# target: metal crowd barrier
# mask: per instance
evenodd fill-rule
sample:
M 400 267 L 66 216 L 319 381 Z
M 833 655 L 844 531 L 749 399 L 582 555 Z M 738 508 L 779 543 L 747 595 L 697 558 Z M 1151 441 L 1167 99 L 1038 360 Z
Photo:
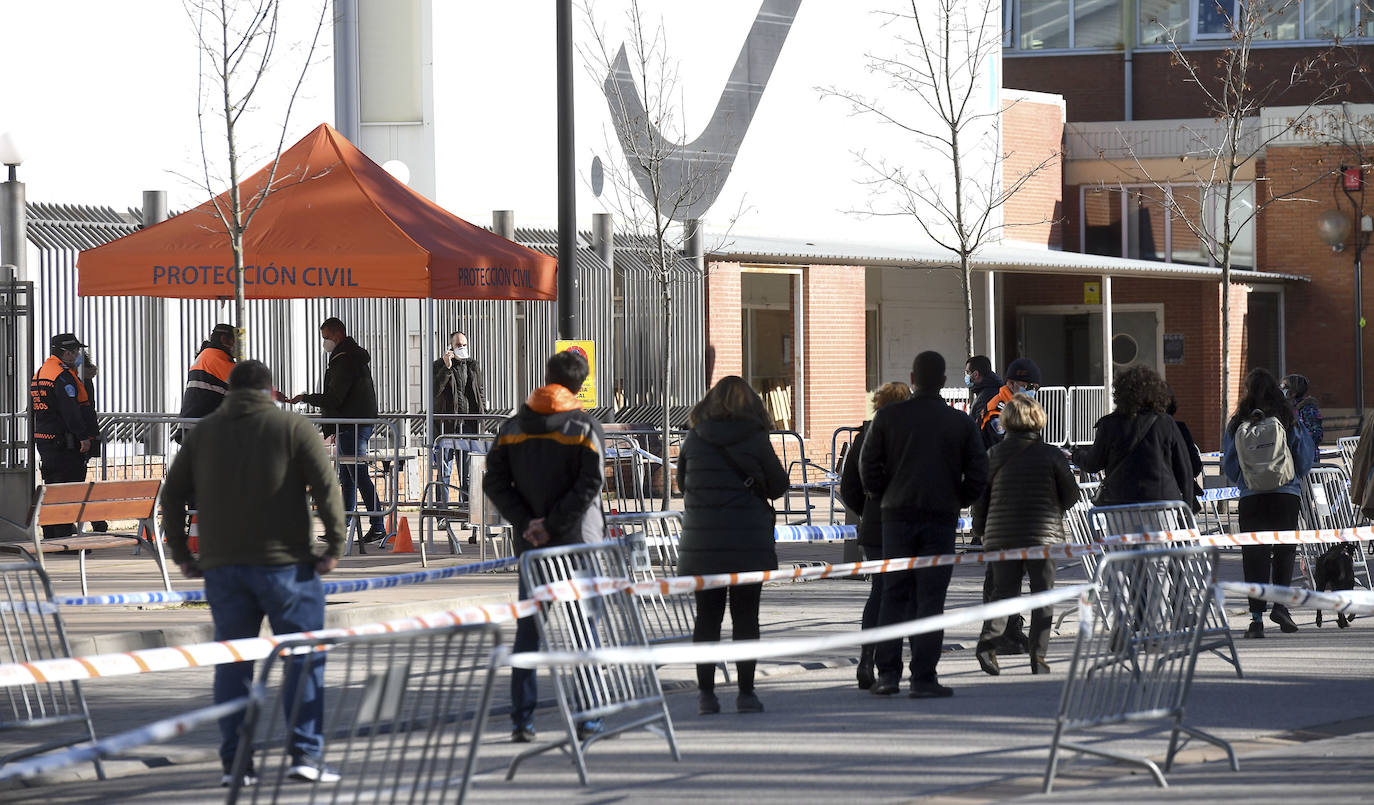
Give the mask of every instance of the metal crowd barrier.
M 1110 553 L 1099 564 L 1094 587 L 1087 595 L 1095 600 L 1081 604 L 1080 625 L 1061 699 L 1043 785 L 1045 794 L 1052 790 L 1062 750 L 1091 754 L 1145 767 L 1160 787 L 1168 785 L 1158 766 L 1149 759 L 1116 752 L 1097 744 L 1074 743 L 1064 740 L 1065 733 L 1151 720 L 1167 720 L 1172 730 L 1164 770 L 1169 770 L 1180 747 L 1180 733 L 1212 743 L 1226 751 L 1233 770 L 1239 770 L 1235 754 L 1227 741 L 1182 723 L 1203 632 L 1203 620 L 1196 616 L 1215 600 L 1217 551 L 1207 547 Z
M 1344 529 L 1367 525 L 1366 520 L 1357 512 L 1350 497 L 1348 475 L 1338 467 L 1317 466 L 1311 469 L 1301 483 L 1301 527 L 1312 529 Z M 1329 550 L 1345 549 L 1351 552 L 1357 583 L 1362 579 L 1365 589 L 1374 589 L 1366 554 L 1360 541 L 1337 545 L 1329 543 L 1305 543 L 1297 546 L 1297 553 L 1309 588 L 1316 589 L 1316 567 L 1322 556 Z
M 228 802 L 314 803 L 319 802 L 463 802 L 475 768 L 491 700 L 496 669 L 505 659 L 498 625 L 479 624 L 391 634 L 300 640 L 280 645 L 263 664 L 244 723 Z M 299 724 L 313 716 L 312 707 L 318 707 L 316 722 L 324 743 L 317 761 L 339 773 L 336 781 L 296 782 L 287 776 L 293 762 L 289 724 Z M 317 700 L 310 685 L 291 682 L 317 664 L 325 666 L 325 685 Z M 257 771 L 259 784 L 245 790 L 240 784 L 249 767 Z
M 622 547 L 630 578 L 634 581 L 650 581 L 661 578 L 670 578 L 678 575 L 678 550 L 683 527 L 683 513 L 675 511 L 660 512 L 610 514 L 606 518 L 611 537 Z M 650 644 L 687 640 L 691 639 L 695 622 L 695 599 L 692 593 L 671 595 L 655 592 L 639 596 L 641 617 Z
M 845 463 L 850 460 L 858 461 L 858 456 L 851 455 L 854 438 L 861 431 L 861 427 L 846 426 L 838 428 L 832 433 L 830 454 L 832 463 L 830 473 L 836 479 L 842 478 Z M 830 507 L 828 525 L 836 525 L 837 514 L 843 515 L 845 508 L 839 496 L 839 483 L 835 483 L 830 486 Z
M 662 458 L 645 450 L 637 436 L 622 432 L 605 433 L 604 450 L 604 467 L 608 474 L 603 494 L 606 510 L 613 513 L 645 512 L 653 510 L 652 479 L 653 466 L 662 465 Z
M 812 502 L 812 495 L 823 496 L 829 502 L 839 482 L 839 476 L 807 457 L 805 451 L 805 441 L 798 432 L 789 430 L 770 431 L 770 440 L 789 478 L 789 489 L 777 514 L 786 517 L 801 515 L 801 524 L 812 525 L 813 511 L 815 507 Z M 795 508 L 792 501 L 792 494 L 800 492 L 802 497 L 802 508 Z
M 61 681 L 17 685 L 5 688 L 0 714 L 0 733 L 12 730 L 24 730 L 27 736 L 24 748 L 0 756 L 0 768 L 10 762 L 87 741 L 94 742 L 97 738 L 79 682 Z M 72 657 L 59 607 L 53 602 L 52 588 L 47 574 L 34 561 L 0 563 L 0 584 L 5 595 L 0 601 L 0 626 L 6 639 L 2 656 L 6 663 Z M 104 768 L 97 758 L 93 763 L 99 779 L 105 780 Z
M 1359 440 L 1358 436 L 1351 437 L 1341 437 L 1337 439 L 1337 447 L 1348 476 L 1353 473 L 1354 457 L 1358 446 Z
M 651 664 L 550 666 L 566 735 L 551 744 L 533 747 L 513 758 L 506 777 L 512 779 L 523 760 L 557 748 L 571 756 L 582 784 L 588 783 L 585 752 L 595 741 L 641 727 L 663 734 L 675 761 L 680 759 L 670 715 L 655 667 Z M 646 647 L 649 642 L 636 596 L 625 591 L 575 600 L 540 602 L 536 619 L 543 649 L 553 652 L 584 652 L 595 648 Z M 626 578 L 629 574 L 619 545 L 607 543 L 529 550 L 521 555 L 520 572 L 529 588 L 579 578 Z M 604 720 L 603 728 L 579 738 L 578 728 L 582 723 Z
M 1061 445 L 1072 440 L 1074 433 L 1072 429 L 1072 409 L 1070 403 L 1070 389 L 1063 387 L 1041 386 L 1036 394 L 1036 398 L 1047 415 L 1047 423 L 1042 432 L 1044 443 L 1055 445 Z
M 1088 518 L 1096 542 L 1111 536 L 1127 534 L 1197 528 L 1191 508 L 1183 501 L 1162 501 L 1156 502 L 1090 508 Z M 1223 603 L 1217 596 L 1211 596 L 1204 602 L 1202 623 L 1200 648 L 1214 653 L 1234 667 L 1238 677 L 1244 677 Z M 1107 551 L 1135 550 L 1141 550 L 1136 546 L 1124 546 Z M 1094 556 L 1091 561 L 1085 556 L 1085 567 L 1102 560 Z M 1175 541 L 1170 545 L 1185 546 L 1187 541 Z

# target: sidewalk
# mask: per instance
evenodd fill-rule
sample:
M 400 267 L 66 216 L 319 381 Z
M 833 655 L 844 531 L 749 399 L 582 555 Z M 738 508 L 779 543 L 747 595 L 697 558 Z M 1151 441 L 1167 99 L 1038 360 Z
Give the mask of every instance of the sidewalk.
M 1236 742 L 1242 772 L 1208 760 L 1221 753 L 1191 745 L 1163 791 L 1129 768 L 1089 758 L 1064 766 L 1053 796 L 1037 796 L 1076 624 L 1072 616 L 1050 646 L 1053 675 L 1032 677 L 1020 658 L 1007 658 L 1002 677 L 981 674 L 972 653 L 976 624 L 949 633 L 940 678 L 957 690 L 953 699 L 932 701 L 874 697 L 854 687 L 852 665 L 857 649 L 760 664 L 759 692 L 768 711 L 752 717 L 733 713 L 734 688 L 721 687 L 722 715 L 697 717 L 691 666 L 672 666 L 661 670 L 684 761 L 674 764 L 662 739 L 643 731 L 593 745 L 588 757 L 592 785 L 582 788 L 568 762 L 556 753 L 529 760 L 512 783 L 504 780 L 504 768 L 519 747 L 510 744 L 504 710 L 492 713 L 471 801 L 701 801 L 785 802 L 855 800 L 978 803 L 1028 798 L 1032 801 L 1202 801 L 1220 796 L 1264 802 L 1301 794 L 1320 802 L 1365 801 L 1374 774 L 1364 742 L 1374 730 L 1374 698 L 1369 695 L 1369 660 L 1374 654 L 1374 620 L 1359 619 L 1351 629 L 1313 628 L 1311 611 L 1302 611 L 1299 633 L 1237 643 L 1247 678 L 1239 680 L 1225 663 L 1210 654 L 1200 658 L 1186 722 Z M 214 751 L 218 738 L 213 725 L 168 744 L 145 747 L 109 764 L 115 779 L 0 790 L 0 800 L 49 805 L 82 802 L 169 802 L 222 802 Z M 91 681 L 85 687 L 99 734 L 106 735 L 209 703 L 209 669 Z M 769 585 L 762 600 L 763 638 L 812 636 L 853 631 L 868 585 L 856 579 Z M 422 606 L 440 585 L 453 585 L 444 595 L 513 592 L 514 575 L 500 574 L 387 590 L 389 605 Z M 1141 733 L 1142 725 L 1113 733 L 1113 749 L 1161 759 L 1167 746 L 1167 732 Z M 949 608 L 976 604 L 983 576 L 976 567 L 959 567 L 950 593 Z M 783 562 L 839 558 L 839 546 L 784 546 Z M 346 560 L 349 574 L 419 566 L 389 557 Z M 549 739 L 556 715 L 546 708 L 537 715 L 542 739 Z M 1222 576 L 1239 577 L 1239 558 L 1226 556 Z M 507 677 L 504 671 L 496 682 L 498 708 L 506 703 Z M 1233 626 L 1244 626 L 1243 603 L 1230 601 Z M 90 764 L 65 770 L 65 779 L 91 774 Z M 1065 584 L 1082 577 L 1076 566 L 1060 574 Z M 151 609 L 137 617 L 182 617 Z

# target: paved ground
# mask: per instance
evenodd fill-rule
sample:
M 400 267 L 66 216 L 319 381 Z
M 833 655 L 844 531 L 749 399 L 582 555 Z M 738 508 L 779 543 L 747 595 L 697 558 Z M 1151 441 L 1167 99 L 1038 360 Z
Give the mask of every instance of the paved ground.
M 938 702 L 874 697 L 854 687 L 851 650 L 762 664 L 759 691 L 768 711 L 754 716 L 733 713 L 733 687 L 721 688 L 725 714 L 696 716 L 691 668 L 667 667 L 662 673 L 683 760 L 672 762 L 663 739 L 642 730 L 593 746 L 589 756 L 592 783 L 584 789 L 567 761 L 555 752 L 528 761 L 513 782 L 504 781 L 504 769 L 517 748 L 508 742 L 508 721 L 498 708 L 485 735 L 471 797 L 478 802 L 501 800 L 607 802 L 712 800 L 766 802 L 863 800 L 968 803 L 1027 799 L 1050 802 L 1201 802 L 1233 797 L 1260 802 L 1307 798 L 1324 802 L 1367 801 L 1374 768 L 1367 760 L 1369 739 L 1374 736 L 1374 698 L 1369 692 L 1374 651 L 1374 622 L 1359 619 L 1350 630 L 1315 629 L 1310 611 L 1299 615 L 1300 633 L 1240 643 L 1245 680 L 1214 656 L 1201 658 L 1186 721 L 1235 743 L 1242 771 L 1233 774 L 1211 746 L 1189 746 L 1171 776 L 1165 792 L 1129 767 L 1090 758 L 1065 766 L 1052 796 L 1037 796 L 1072 642 L 1073 617 L 1051 647 L 1054 675 L 1032 677 L 1022 658 L 1007 658 L 1000 678 L 981 674 L 973 657 L 974 625 L 947 633 L 941 680 L 957 688 L 956 697 Z M 222 802 L 214 751 L 218 739 L 212 726 L 165 745 L 144 747 L 109 763 L 114 780 L 94 782 L 89 766 L 72 768 L 32 787 L 0 789 L 0 802 Z M 86 688 L 98 731 L 108 734 L 208 703 L 208 670 L 193 670 L 91 682 Z M 858 580 L 773 584 L 763 596 L 764 637 L 830 634 L 853 629 L 867 586 Z M 510 598 L 514 576 L 495 574 L 379 592 L 338 610 L 366 614 L 365 604 L 432 609 L 434 601 Z M 72 629 L 85 637 L 114 624 L 154 632 L 171 624 L 195 629 L 205 611 L 131 610 L 71 615 Z M 1115 750 L 1161 758 L 1168 734 L 1134 728 L 1096 734 Z M 345 574 L 370 575 L 415 569 L 416 559 L 357 557 L 345 561 Z M 957 569 L 949 605 L 975 604 L 982 576 L 970 567 Z M 784 547 L 785 560 L 839 559 L 838 546 Z M 544 709 L 537 718 L 545 740 L 553 733 L 556 713 Z M 1239 558 L 1227 556 L 1222 575 L 1239 577 Z M 1243 606 L 1232 601 L 1232 625 L 1244 627 Z M 0 736 L 0 749 L 22 744 L 11 732 Z M 506 677 L 497 680 L 497 704 L 506 700 Z M 111 580 L 94 582 L 93 591 L 113 591 Z M 1081 577 L 1076 568 L 1060 575 L 1065 582 Z

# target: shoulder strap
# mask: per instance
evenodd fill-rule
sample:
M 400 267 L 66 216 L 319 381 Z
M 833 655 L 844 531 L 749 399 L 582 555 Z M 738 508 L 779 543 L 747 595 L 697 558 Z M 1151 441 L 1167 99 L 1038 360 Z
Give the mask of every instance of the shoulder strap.
M 702 438 L 701 440 L 715 448 L 730 467 L 739 477 L 746 489 L 761 497 L 765 496 L 755 478 L 743 468 L 727 448 L 720 444 Z

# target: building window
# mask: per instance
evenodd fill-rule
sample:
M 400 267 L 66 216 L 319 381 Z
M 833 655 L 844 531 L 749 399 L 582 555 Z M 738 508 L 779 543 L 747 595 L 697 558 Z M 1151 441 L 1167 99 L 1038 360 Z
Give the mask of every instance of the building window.
M 1207 242 L 1198 237 L 1198 231 L 1216 238 L 1223 230 L 1222 187 L 1208 189 L 1195 185 L 1169 185 L 1163 196 L 1155 186 L 1139 186 L 1116 189 L 1083 187 L 1081 193 L 1081 241 L 1082 253 L 1205 266 L 1214 265 Z M 1239 268 L 1254 267 L 1254 221 L 1250 220 L 1254 210 L 1254 189 L 1251 183 L 1237 185 L 1233 206 L 1232 266 Z
M 1020 0 L 1018 25 L 1020 50 L 1065 49 L 1071 47 L 1070 30 L 1070 18 L 1071 4 L 1070 0 Z
M 1196 4 L 1196 36 L 1198 40 L 1211 39 L 1230 39 L 1232 23 L 1239 12 L 1240 0 L 1194 0 Z

